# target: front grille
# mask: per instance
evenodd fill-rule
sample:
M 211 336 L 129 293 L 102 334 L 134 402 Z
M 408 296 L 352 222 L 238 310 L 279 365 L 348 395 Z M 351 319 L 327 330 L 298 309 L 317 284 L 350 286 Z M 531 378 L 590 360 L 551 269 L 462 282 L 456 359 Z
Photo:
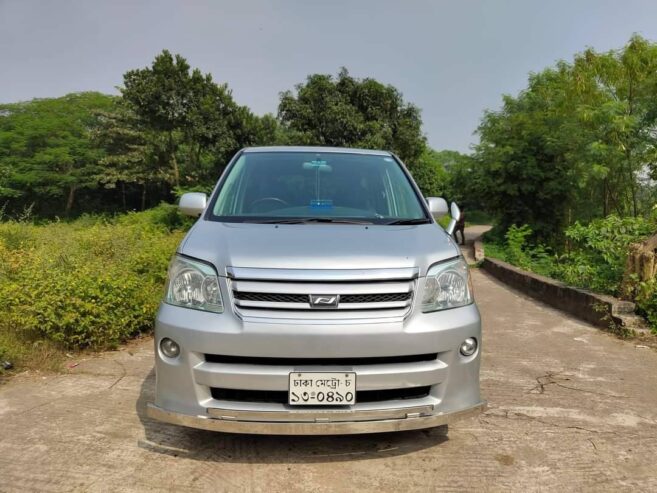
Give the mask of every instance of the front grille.
M 411 300 L 412 295 L 411 291 L 406 293 L 393 293 L 371 294 L 360 294 L 344 295 L 340 296 L 340 303 L 379 303 L 403 301 Z
M 289 294 L 267 293 L 243 292 L 233 291 L 233 295 L 236 300 L 261 302 L 284 303 L 309 303 L 309 296 L 302 294 Z
M 250 292 L 233 291 L 233 295 L 236 300 L 247 301 L 282 303 L 304 303 L 309 304 L 309 295 L 305 294 Z M 405 293 L 391 293 L 369 294 L 350 294 L 340 295 L 339 299 L 339 303 L 382 303 L 406 301 L 413 297 L 410 291 Z
M 346 279 L 335 279 L 344 275 L 344 271 L 318 270 L 280 271 L 280 278 L 276 278 L 279 273 L 276 269 L 269 269 L 255 274 L 231 269 L 228 284 L 235 313 L 244 318 L 256 319 L 267 318 L 331 321 L 366 319 L 400 319 L 408 315 L 411 309 L 416 283 L 417 270 L 405 271 L 401 275 L 410 277 L 395 277 L 394 272 L 389 279 L 380 279 L 381 274 L 389 275 L 386 271 L 358 271 L 348 274 Z M 311 304 L 311 296 L 328 297 L 332 300 L 337 299 L 337 303 Z M 240 274 L 250 276 L 246 278 L 238 278 Z
M 358 357 L 336 358 L 289 358 L 255 357 L 205 354 L 205 361 L 212 363 L 235 364 L 245 364 L 279 366 L 357 366 L 370 365 L 391 364 L 410 363 L 428 361 L 432 361 L 437 359 L 437 353 L 428 353 L 426 354 L 397 356 L 379 357 Z
M 211 388 L 211 394 L 214 399 L 224 401 L 244 402 L 255 403 L 269 403 L 288 404 L 288 391 L 269 391 L 215 388 Z M 390 400 L 400 400 L 417 399 L 425 397 L 429 394 L 431 387 L 428 386 L 410 388 L 360 391 L 356 391 L 356 402 L 359 403 L 389 401 Z

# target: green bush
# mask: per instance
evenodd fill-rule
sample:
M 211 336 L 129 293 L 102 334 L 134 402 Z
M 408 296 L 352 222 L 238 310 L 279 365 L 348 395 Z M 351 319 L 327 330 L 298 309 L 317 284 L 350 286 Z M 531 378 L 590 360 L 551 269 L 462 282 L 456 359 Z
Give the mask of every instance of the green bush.
M 184 229 L 189 229 L 195 220 L 187 216 L 184 216 L 178 212 L 178 206 L 171 204 L 163 203 L 158 206 L 142 212 L 130 212 L 124 215 L 118 216 L 115 221 L 118 224 L 148 227 L 149 226 L 160 226 L 169 230 Z
M 528 244 L 528 239 L 532 237 L 532 230 L 526 225 L 521 227 L 511 226 L 506 233 L 504 242 L 487 240 L 485 247 L 486 255 L 506 261 L 524 269 L 558 279 L 572 286 L 584 288 L 600 293 L 617 295 L 623 278 L 629 244 L 641 241 L 647 236 L 655 231 L 655 219 L 635 218 L 622 218 L 612 215 L 602 219 L 595 220 L 586 225 L 577 223 L 566 229 L 565 236 L 567 243 L 559 255 L 550 254 L 548 249 L 540 245 L 534 246 Z M 637 292 L 635 300 L 640 311 L 646 318 L 657 333 L 657 279 L 637 284 Z
M 37 334 L 66 348 L 111 348 L 135 334 L 151 330 L 156 309 L 161 298 L 168 262 L 183 234 L 170 207 L 161 207 L 142 213 L 134 213 L 114 219 L 88 217 L 69 223 L 57 222 L 41 225 L 10 221 L 0 224 L 0 312 L 4 314 L 0 331 L 9 327 L 18 333 Z
M 532 229 L 527 225 L 520 226 L 512 225 L 507 231 L 504 236 L 506 242 L 502 243 L 498 242 L 486 243 L 485 249 L 486 255 L 503 260 L 519 267 L 525 270 L 548 276 L 552 274 L 554 263 L 554 257 L 547 248 L 542 245 L 530 245 L 527 239 L 532 237 Z
M 652 222 L 641 217 L 635 218 L 630 217 L 622 218 L 612 215 L 603 219 L 594 220 L 587 225 L 583 225 L 578 222 L 566 229 L 565 234 L 568 241 L 568 250 L 560 258 L 555 271 L 556 277 L 571 285 L 586 288 L 596 292 L 617 295 L 624 272 L 629 244 L 640 241 L 655 230 Z
M 532 245 L 527 242 L 532 236 L 532 229 L 526 225 L 519 227 L 513 225 L 506 231 L 504 243 L 494 242 L 486 244 L 486 254 L 506 261 L 524 269 L 559 279 L 572 286 L 581 287 L 597 292 L 616 295 L 619 289 L 625 266 L 628 244 L 640 241 L 654 230 L 653 221 L 642 218 L 622 218 L 612 215 L 603 219 L 595 220 L 586 225 L 576 223 L 565 230 L 567 242 L 559 255 L 550 254 L 550 249 L 540 245 Z
M 639 312 L 647 319 L 652 328 L 653 332 L 657 333 L 657 280 L 654 279 L 638 284 L 635 299 Z

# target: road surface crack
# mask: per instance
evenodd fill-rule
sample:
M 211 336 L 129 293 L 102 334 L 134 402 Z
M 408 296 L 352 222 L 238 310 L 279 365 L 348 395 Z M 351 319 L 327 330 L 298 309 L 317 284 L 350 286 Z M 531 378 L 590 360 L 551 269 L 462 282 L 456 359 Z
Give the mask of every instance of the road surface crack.
M 126 377 L 127 373 L 127 371 L 125 367 L 120 361 L 114 360 L 114 364 L 115 362 L 121 369 L 122 373 L 120 377 L 111 384 L 108 388 L 108 390 L 110 390 L 114 387 L 122 380 Z
M 536 422 L 560 429 L 571 429 L 598 434 L 608 434 L 619 435 L 619 433 L 612 431 L 604 431 L 592 429 L 574 425 L 567 425 L 543 420 L 537 417 L 527 415 L 527 414 L 515 412 L 512 413 L 508 410 L 502 410 L 503 414 L 484 413 L 484 416 L 496 417 L 500 418 L 513 420 L 513 419 Z
M 537 417 L 518 412 L 511 412 L 510 410 L 500 409 L 501 412 L 493 413 L 489 411 L 481 415 L 480 420 L 487 424 L 494 424 L 484 419 L 488 417 L 515 420 L 528 421 L 535 422 L 559 429 L 569 429 L 601 435 L 613 435 L 640 439 L 645 440 L 657 439 L 657 437 L 631 433 L 606 430 L 598 430 L 575 425 L 569 425 L 551 421 L 547 421 Z
M 550 371 L 536 378 L 537 384 L 526 393 L 539 394 L 543 394 L 548 386 L 553 385 L 568 390 L 615 398 L 625 398 L 625 395 L 619 394 L 608 393 L 574 387 L 563 383 L 571 381 L 571 377 L 565 375 L 560 372 L 553 372 Z

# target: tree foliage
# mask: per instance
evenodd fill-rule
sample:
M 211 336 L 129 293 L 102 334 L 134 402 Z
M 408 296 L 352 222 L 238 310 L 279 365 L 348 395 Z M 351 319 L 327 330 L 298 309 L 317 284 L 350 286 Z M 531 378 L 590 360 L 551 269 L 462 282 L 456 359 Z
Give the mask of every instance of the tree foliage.
M 401 93 L 392 86 L 383 84 L 371 78 L 359 79 L 353 78 L 344 67 L 337 75 L 311 74 L 304 83 L 297 85 L 295 91 L 282 92 L 279 108 L 279 117 L 285 128 L 295 133 L 294 137 L 301 143 L 312 145 L 343 146 L 393 150 L 404 161 L 413 162 L 421 156 L 425 146 L 425 139 L 422 133 L 420 111 L 417 107 L 404 101 Z
M 225 84 L 221 85 L 214 83 L 210 74 L 203 75 L 198 69 L 192 70 L 186 60 L 180 55 L 173 55 L 165 50 L 155 58 L 151 67 L 128 71 L 124 76 L 123 101 L 136 117 L 137 123 L 160 139 L 160 157 L 162 161 L 160 168 L 167 182 L 174 186 L 181 186 L 181 175 L 190 174 L 196 178 L 204 174 L 202 168 L 209 163 L 202 161 L 203 154 L 210 150 L 214 151 L 218 159 L 225 158 L 226 153 L 234 152 L 240 144 L 235 139 L 235 130 L 242 122 L 237 120 L 238 108 Z M 179 155 L 185 153 L 186 168 L 180 169 Z M 168 165 L 167 170 L 161 165 Z
M 147 184 L 175 190 L 211 187 L 231 157 L 241 148 L 253 145 L 273 144 L 285 141 L 277 120 L 271 115 L 258 116 L 253 114 L 248 107 L 239 105 L 234 100 L 227 84 L 216 84 L 210 74 L 203 74 L 197 69 L 192 69 L 184 58 L 165 50 L 154 59 L 150 67 L 128 71 L 124 76 L 121 105 L 107 120 L 109 126 L 99 135 L 113 150 L 108 152 L 107 164 L 115 164 L 118 178 L 122 170 L 131 172 L 127 179 L 141 184 L 145 194 Z
M 419 157 L 414 161 L 409 162 L 407 166 L 414 179 L 426 197 L 440 197 L 448 194 L 448 175 L 443 161 L 441 158 L 441 153 L 429 147 L 425 147 Z
M 576 56 L 571 63 L 559 62 L 556 66 L 530 76 L 527 88 L 515 97 L 505 96 L 501 110 L 486 113 L 478 130 L 481 142 L 476 151 L 477 179 L 482 198 L 489 209 L 498 216 L 501 228 L 505 230 L 512 224 L 530 224 L 538 238 L 551 239 L 558 237 L 565 226 L 579 219 L 586 221 L 612 213 L 635 216 L 646 212 L 652 205 L 652 184 L 648 179 L 655 169 L 657 146 L 657 46 L 636 35 L 623 49 L 600 53 L 590 49 Z
M 95 111 L 108 110 L 114 101 L 113 97 L 91 92 L 69 95 L 61 98 L 34 100 L 30 102 L 0 105 L 0 199 L 8 198 L 23 206 L 38 202 L 40 211 L 46 213 L 51 206 L 66 214 L 73 208 L 78 193 L 93 190 L 97 187 L 102 168 L 99 164 L 103 150 L 92 141 L 91 135 L 98 121 Z
M 372 79 L 355 79 L 344 69 L 336 76 L 313 74 L 293 91 L 281 93 L 278 117 L 254 115 L 248 107 L 237 104 L 226 84 L 217 84 L 210 75 L 191 68 L 186 59 L 165 50 L 157 55 L 150 66 L 126 72 L 120 98 L 94 93 L 73 94 L 57 99 L 47 99 L 0 106 L 0 205 L 7 203 L 14 213 L 35 202 L 39 214 L 52 216 L 76 212 L 143 209 L 162 200 L 171 200 L 183 190 L 209 190 L 216 181 L 228 161 L 240 148 L 256 145 L 320 145 L 353 146 L 392 150 L 404 159 L 426 195 L 443 194 L 448 186 L 444 168 L 437 154 L 426 146 L 419 109 L 404 101 L 399 90 Z

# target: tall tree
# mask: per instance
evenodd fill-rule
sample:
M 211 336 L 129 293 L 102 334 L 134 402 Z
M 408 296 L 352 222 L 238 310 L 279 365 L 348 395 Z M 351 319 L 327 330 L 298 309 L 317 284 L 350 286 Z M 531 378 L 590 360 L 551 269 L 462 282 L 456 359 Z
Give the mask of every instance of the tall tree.
M 97 112 L 110 108 L 115 98 L 97 93 L 90 92 L 69 95 L 54 99 L 38 99 L 22 103 L 0 105 L 0 188 L 0 193 L 12 197 L 20 196 L 20 200 L 12 201 L 15 207 L 38 201 L 44 207 L 53 202 L 58 202 L 55 212 L 69 214 L 74 206 L 78 191 L 96 188 L 101 170 L 98 165 L 103 151 L 94 144 L 90 136 L 97 123 Z
M 128 71 L 124 76 L 124 86 L 122 93 L 124 100 L 146 129 L 162 133 L 165 138 L 165 151 L 171 170 L 171 185 L 180 186 L 183 172 L 198 173 L 198 168 L 201 164 L 201 153 L 210 148 L 232 149 L 236 147 L 230 127 L 237 108 L 226 85 L 218 85 L 214 83 L 210 74 L 203 75 L 198 69 L 192 70 L 184 57 L 164 51 L 155 58 L 151 67 Z M 183 148 L 186 152 L 187 170 L 181 170 L 178 160 L 178 154 Z
M 300 144 L 376 148 L 392 150 L 408 163 L 420 158 L 425 146 L 425 139 L 421 131 L 420 111 L 416 106 L 405 102 L 400 92 L 392 86 L 383 84 L 371 78 L 359 79 L 351 77 L 346 69 L 342 68 L 337 76 L 318 74 L 309 75 L 305 83 L 297 85 L 295 90 L 281 93 L 279 108 L 279 117 L 284 127 L 294 133 Z
M 476 155 L 482 181 L 481 192 L 490 210 L 498 215 L 502 227 L 526 223 L 532 225 L 538 236 L 548 240 L 559 234 L 565 225 L 579 219 L 587 220 L 612 213 L 636 215 L 652 207 L 652 203 L 641 204 L 640 199 L 654 196 L 645 192 L 647 175 L 655 168 L 657 145 L 657 45 L 635 35 L 624 48 L 603 53 L 588 50 L 575 56 L 573 63 L 560 62 L 554 67 L 530 76 L 528 87 L 515 97 L 505 96 L 503 107 L 498 111 L 486 113 L 479 128 L 481 140 Z
M 424 197 L 444 197 L 448 191 L 448 184 L 449 178 L 439 152 L 432 149 L 427 146 L 416 160 L 408 163 L 407 166 L 413 177 L 423 193 Z
M 484 181 L 481 192 L 489 210 L 497 215 L 503 230 L 514 224 L 530 223 L 538 235 L 546 239 L 557 234 L 565 218 L 566 204 L 574 190 L 568 165 L 564 160 L 559 141 L 554 138 L 561 126 L 561 120 L 553 117 L 554 109 L 559 107 L 562 93 L 557 89 L 564 74 L 559 70 L 547 70 L 530 77 L 530 87 L 516 98 L 505 96 L 502 110 L 486 114 L 479 129 L 481 142 L 477 149 L 477 157 Z
M 578 104 L 576 108 L 581 129 L 586 132 L 587 140 L 579 153 L 582 161 L 587 162 L 595 169 L 604 214 L 612 212 L 636 215 L 640 214 L 639 193 L 639 175 L 648 168 L 653 169 L 657 154 L 657 45 L 635 35 L 623 49 L 599 54 L 590 49 L 575 58 L 573 74 L 578 83 L 577 88 Z
M 99 163 L 102 168 L 102 173 L 99 178 L 100 183 L 107 189 L 120 189 L 121 203 L 123 210 L 128 209 L 129 188 L 135 186 L 140 190 L 140 206 L 142 210 L 146 208 L 147 190 L 149 186 L 171 182 L 171 172 L 166 151 L 166 143 L 160 134 L 144 127 L 122 99 L 116 101 L 111 110 L 98 113 L 99 123 L 93 135 L 94 141 L 104 149 L 104 156 Z
M 446 177 L 445 192 L 449 199 L 468 209 L 481 209 L 482 205 L 481 200 L 481 179 L 479 169 L 476 162 L 471 155 L 467 155 L 456 151 L 448 150 L 434 151 L 436 160 L 440 163 L 445 172 Z

